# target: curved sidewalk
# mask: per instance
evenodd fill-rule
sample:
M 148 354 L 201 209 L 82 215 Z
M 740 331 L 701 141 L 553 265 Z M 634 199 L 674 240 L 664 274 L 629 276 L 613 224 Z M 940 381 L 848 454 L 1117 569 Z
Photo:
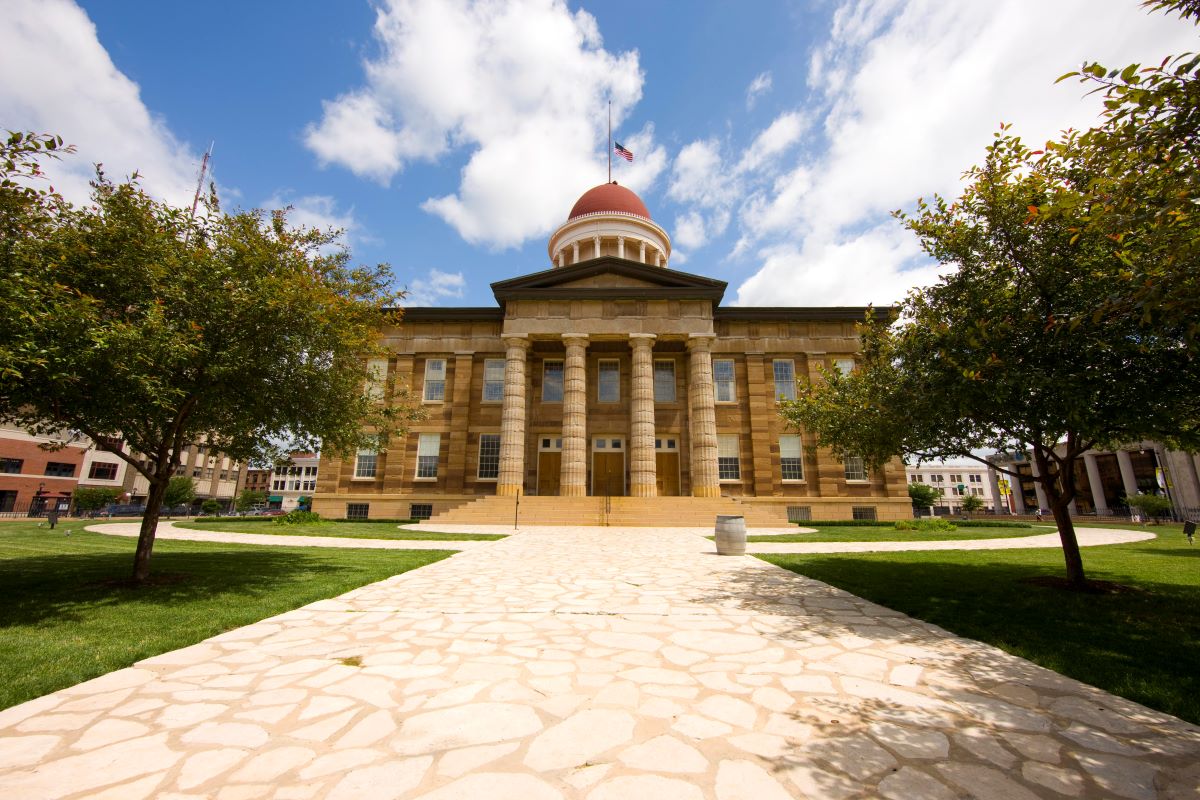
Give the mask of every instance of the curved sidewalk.
M 464 550 L 489 544 L 496 540 L 400 540 L 364 539 L 343 537 L 305 536 L 207 531 L 177 527 L 171 521 L 159 521 L 156 532 L 156 539 L 182 540 L 275 546 L 343 548 L 352 549 L 454 550 Z M 102 534 L 132 537 L 138 537 L 140 523 L 103 523 L 85 526 L 88 531 Z
M 1058 532 L 1020 537 L 983 539 L 900 542 L 751 542 L 746 545 L 749 553 L 844 553 L 963 550 L 996 550 L 1038 548 L 1058 548 L 1062 547 Z M 1096 528 L 1075 528 L 1079 546 L 1086 547 L 1136 542 L 1156 538 L 1154 533 L 1140 531 Z
M 16 798 L 247 798 L 568 800 L 749 800 L 885 798 L 892 800 L 1193 797 L 1200 788 L 1200 729 L 757 559 L 714 556 L 711 542 L 687 531 L 642 528 L 636 537 L 580 528 L 527 531 L 425 567 L 283 614 L 0 712 L 0 796 Z

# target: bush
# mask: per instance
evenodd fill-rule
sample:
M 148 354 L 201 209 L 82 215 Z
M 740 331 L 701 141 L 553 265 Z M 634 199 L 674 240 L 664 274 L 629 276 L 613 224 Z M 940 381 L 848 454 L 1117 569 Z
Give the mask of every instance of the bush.
M 909 530 L 922 532 L 951 531 L 957 530 L 957 525 L 945 519 L 935 517 L 933 518 L 928 518 L 908 520 L 899 520 L 894 523 L 895 530 Z
M 277 524 L 285 525 L 308 524 L 320 523 L 324 521 L 319 514 L 309 511 L 304 511 L 296 510 L 281 516 L 272 517 Z
M 1127 498 L 1127 504 L 1131 507 L 1139 510 L 1144 516 L 1157 519 L 1169 515 L 1172 509 L 1171 501 L 1166 497 L 1150 494 L 1138 494 Z
M 203 513 L 210 516 L 218 513 L 222 509 L 222 504 L 217 500 L 213 498 L 208 498 L 202 502 L 200 508 Z

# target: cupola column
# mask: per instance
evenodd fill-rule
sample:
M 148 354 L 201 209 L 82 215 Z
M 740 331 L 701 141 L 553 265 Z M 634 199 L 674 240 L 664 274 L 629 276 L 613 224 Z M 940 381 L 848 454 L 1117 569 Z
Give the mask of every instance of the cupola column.
M 640 246 L 639 259 L 640 263 L 645 264 L 646 262 L 646 241 L 641 241 Z
M 656 336 L 652 334 L 629 334 L 633 351 L 632 364 L 631 443 L 631 495 L 637 497 L 652 497 L 657 495 L 655 448 L 655 415 L 653 389 L 653 364 L 652 347 Z
M 587 394 L 586 385 L 586 351 L 588 336 L 581 334 L 562 334 L 566 350 L 564 366 L 563 418 L 560 496 L 585 496 L 587 492 L 587 446 L 586 413 Z
M 526 401 L 526 355 L 530 345 L 528 338 L 520 336 L 505 337 L 506 357 L 501 424 L 501 443 L 499 473 L 497 488 L 497 495 L 515 496 L 521 494 L 524 476 Z
M 617 257 L 623 259 L 625 258 L 625 236 L 617 236 Z
M 718 466 L 718 451 L 715 418 L 715 400 L 711 356 L 711 344 L 715 337 L 706 335 L 694 335 L 687 340 L 690 353 L 689 372 L 689 415 L 692 494 L 698 497 L 719 497 Z

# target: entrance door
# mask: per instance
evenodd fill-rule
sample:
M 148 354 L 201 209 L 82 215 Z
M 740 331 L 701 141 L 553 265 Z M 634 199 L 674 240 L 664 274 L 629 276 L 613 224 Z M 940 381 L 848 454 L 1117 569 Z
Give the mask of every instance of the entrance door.
M 675 437 L 656 438 L 655 446 L 657 495 L 662 496 L 678 496 L 680 492 L 680 479 L 678 441 Z
M 625 484 L 624 441 L 622 437 L 604 436 L 593 438 L 592 476 L 592 494 L 596 496 L 625 496 Z
M 560 495 L 561 475 L 561 456 L 562 442 L 561 438 L 539 437 L 538 475 L 537 486 L 538 496 L 556 496 Z

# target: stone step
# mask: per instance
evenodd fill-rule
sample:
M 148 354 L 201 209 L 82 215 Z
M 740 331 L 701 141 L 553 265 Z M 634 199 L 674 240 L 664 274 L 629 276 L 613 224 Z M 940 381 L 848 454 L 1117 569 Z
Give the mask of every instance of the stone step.
M 778 526 L 787 524 L 785 509 L 778 505 L 750 505 L 731 498 L 659 497 L 656 498 L 620 497 L 605 498 L 592 496 L 571 497 L 526 496 L 521 498 L 518 519 L 519 524 L 534 525 L 601 525 L 659 527 L 682 526 L 706 527 L 714 524 L 717 515 L 742 515 L 750 527 Z M 434 524 L 504 524 L 513 518 L 515 497 L 487 496 L 436 515 L 429 521 Z

